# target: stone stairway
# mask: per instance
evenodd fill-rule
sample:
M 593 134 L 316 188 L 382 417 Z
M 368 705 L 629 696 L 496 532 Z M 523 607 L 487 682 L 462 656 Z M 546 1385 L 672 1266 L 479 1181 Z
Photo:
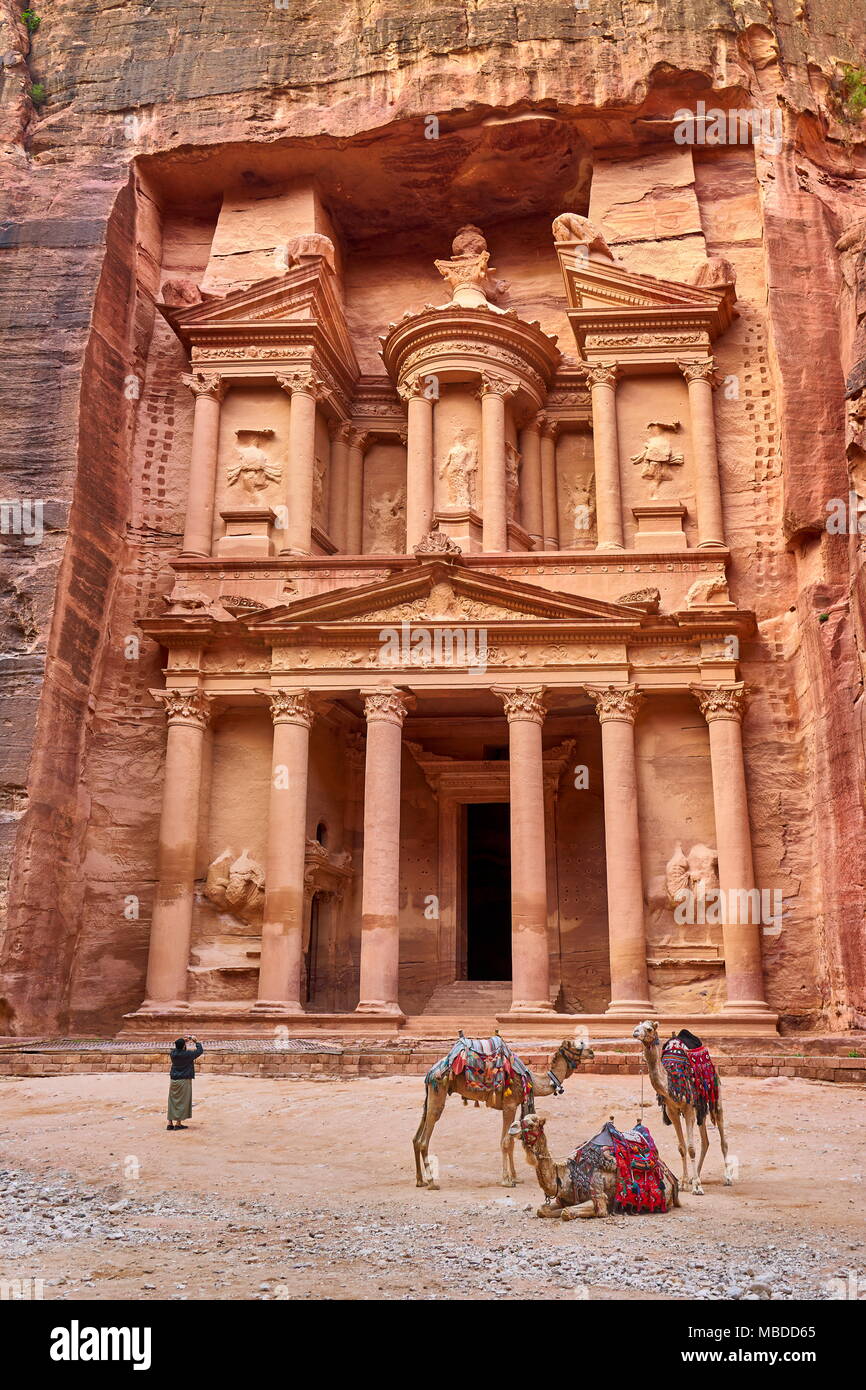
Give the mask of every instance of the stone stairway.
M 491 1036 L 497 1028 L 497 1016 L 506 1014 L 511 1007 L 512 989 L 510 981 L 489 981 L 460 980 L 440 986 L 435 990 L 417 1021 L 422 1030 L 431 1036 L 454 1037 L 461 1027 L 468 1036 Z

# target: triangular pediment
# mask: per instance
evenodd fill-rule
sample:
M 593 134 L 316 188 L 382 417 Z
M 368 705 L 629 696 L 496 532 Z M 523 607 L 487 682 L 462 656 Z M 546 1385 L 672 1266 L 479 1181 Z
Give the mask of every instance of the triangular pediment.
M 401 623 L 552 623 L 605 625 L 621 630 L 639 627 L 646 614 L 640 609 L 546 590 L 539 587 L 484 574 L 460 565 L 435 561 L 396 574 L 376 584 L 334 591 L 299 600 L 244 620 L 249 629 L 271 634 L 303 625 L 349 624 L 376 627 Z
M 187 349 L 204 346 L 216 340 L 255 343 L 266 337 L 269 342 L 283 330 L 293 340 L 306 336 L 312 341 L 321 334 L 329 343 L 337 356 L 356 378 L 360 372 L 335 284 L 335 276 L 323 258 L 316 257 L 283 273 L 219 297 L 207 296 L 198 304 L 175 307 L 162 304 L 157 307 Z

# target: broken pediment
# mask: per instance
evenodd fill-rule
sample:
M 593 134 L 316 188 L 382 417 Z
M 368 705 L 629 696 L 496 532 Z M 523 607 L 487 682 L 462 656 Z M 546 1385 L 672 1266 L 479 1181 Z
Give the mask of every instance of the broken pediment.
M 569 307 L 567 311 L 582 357 L 589 362 L 596 351 L 611 353 L 618 348 L 631 350 L 662 345 L 679 349 L 705 348 L 728 328 L 736 315 L 734 283 L 687 284 L 629 271 L 619 263 L 599 256 L 582 255 L 568 246 L 557 247 Z
M 354 384 L 360 372 L 337 289 L 335 274 L 324 256 L 309 256 L 283 273 L 221 296 L 208 296 L 198 303 L 161 303 L 159 309 L 196 364 L 212 360 L 221 362 L 259 360 L 284 364 L 299 354 L 291 348 L 303 347 L 308 358 L 318 349 L 329 366 Z
M 395 575 L 383 582 L 359 588 L 338 590 L 307 598 L 245 619 L 245 626 L 263 636 L 293 629 L 300 625 L 349 624 L 375 627 L 399 622 L 428 623 L 561 623 L 581 626 L 588 624 L 620 630 L 638 629 L 646 615 L 641 610 L 563 593 L 552 593 L 534 586 L 487 575 L 458 565 L 433 562 Z

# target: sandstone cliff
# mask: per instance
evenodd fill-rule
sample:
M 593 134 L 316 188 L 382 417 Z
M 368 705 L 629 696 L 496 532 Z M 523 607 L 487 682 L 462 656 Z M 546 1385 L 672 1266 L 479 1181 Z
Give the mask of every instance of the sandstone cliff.
M 356 235 L 390 231 L 449 190 L 454 221 L 484 193 L 489 208 L 536 212 L 535 190 L 599 202 L 639 267 L 640 245 L 652 243 L 675 270 L 681 243 L 699 235 L 717 255 L 736 247 L 766 288 L 761 343 L 753 344 L 765 419 L 766 484 L 744 483 L 743 505 L 759 507 L 760 526 L 742 524 L 737 563 L 761 629 L 751 660 L 757 676 L 768 651 L 786 664 L 788 689 L 766 702 L 747 753 L 767 795 L 753 809 L 756 846 L 788 872 L 794 924 L 778 944 L 778 1006 L 791 1027 L 866 1024 L 863 683 L 866 619 L 863 537 L 826 534 L 827 502 L 866 485 L 866 128 L 850 98 L 844 67 L 866 63 L 866 19 L 855 0 L 589 0 L 589 4 L 479 0 L 408 7 L 402 0 L 258 4 L 46 0 L 33 35 L 7 0 L 0 4 L 0 156 L 2 173 L 3 497 L 46 500 L 43 542 L 4 535 L 1 603 L 3 692 L 2 871 L 9 874 L 8 921 L 0 952 L 0 1031 L 111 1027 L 139 998 L 147 929 L 116 912 L 96 943 L 86 935 L 84 902 L 128 868 L 128 891 L 146 899 L 151 886 L 136 876 L 152 850 L 153 814 L 122 795 L 131 773 L 143 766 L 156 805 L 161 726 L 129 697 L 160 679 L 154 652 L 132 676 L 118 654 L 142 598 L 159 593 L 177 536 L 175 499 L 154 471 L 143 486 L 134 451 L 144 429 L 131 379 L 159 394 L 176 365 L 161 349 L 152 308 L 163 271 L 167 207 L 185 205 L 186 269 L 200 274 L 208 256 L 195 241 L 198 216 L 203 244 L 219 189 L 233 182 L 266 185 L 290 152 L 297 167 L 323 154 L 360 207 Z M 742 189 L 704 163 L 700 226 L 689 223 L 690 189 L 672 231 L 658 212 L 684 192 L 661 159 L 656 176 L 605 190 L 604 170 L 659 158 L 677 109 L 701 101 L 781 113 L 782 149 L 756 161 L 760 213 L 746 227 Z M 452 140 L 434 152 L 424 120 L 435 115 Z M 356 151 L 365 151 L 366 197 L 352 179 Z M 544 161 L 536 161 L 538 119 L 550 120 Z M 164 462 L 171 458 L 171 434 L 160 439 Z

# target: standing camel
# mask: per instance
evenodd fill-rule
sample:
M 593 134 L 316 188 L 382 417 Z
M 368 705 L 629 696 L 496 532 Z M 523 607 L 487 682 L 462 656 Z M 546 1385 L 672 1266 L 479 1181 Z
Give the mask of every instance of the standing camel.
M 657 1022 L 645 1021 L 635 1027 L 632 1034 L 642 1045 L 652 1086 L 663 1103 L 663 1108 L 668 1120 L 674 1127 L 683 1168 L 682 1187 L 690 1182 L 692 1195 L 704 1195 L 700 1179 L 701 1170 L 709 1145 L 705 1118 L 692 1100 L 675 1098 L 672 1092 L 669 1076 L 662 1058 Z M 718 1131 L 725 1169 L 724 1185 L 732 1185 L 732 1171 L 728 1159 L 721 1099 L 720 1095 L 715 1104 L 708 1107 L 709 1116 Z M 701 1153 L 696 1165 L 694 1134 L 696 1123 L 701 1132 Z
M 413 1141 L 416 1169 L 416 1186 L 436 1190 L 438 1186 L 428 1163 L 429 1142 L 436 1124 L 442 1114 L 449 1095 L 455 1094 L 478 1103 L 479 1095 L 468 1086 L 465 1074 L 461 1073 L 437 1084 L 427 1081 L 425 1087 L 425 1098 L 421 1121 Z M 517 1183 L 513 1154 L 515 1136 L 509 1133 L 522 1100 L 520 1078 L 516 1076 L 508 1086 L 484 1093 L 485 1105 L 502 1112 L 503 1121 L 500 1145 L 502 1156 L 502 1186 L 514 1187 Z M 558 1093 L 582 1061 L 591 1059 L 594 1055 L 590 1046 L 582 1042 L 563 1041 L 553 1056 L 547 1074 L 541 1078 L 529 1073 L 532 1084 L 532 1098 Z

